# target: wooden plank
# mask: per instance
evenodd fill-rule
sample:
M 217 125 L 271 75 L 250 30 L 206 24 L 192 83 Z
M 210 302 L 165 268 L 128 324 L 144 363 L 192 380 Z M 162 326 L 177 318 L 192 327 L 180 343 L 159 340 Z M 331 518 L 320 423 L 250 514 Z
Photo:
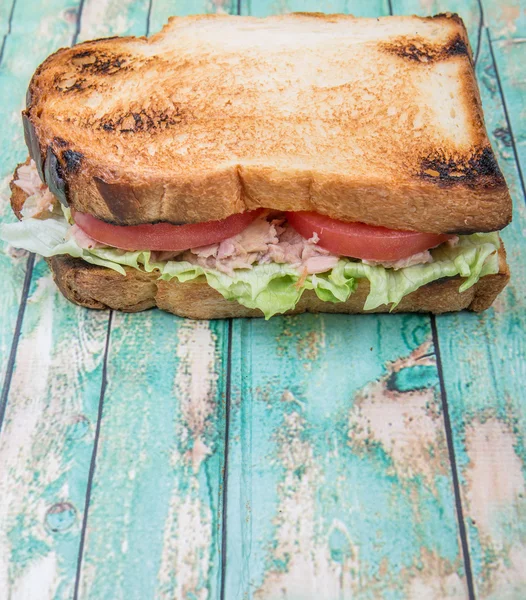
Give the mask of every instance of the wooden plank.
M 174 15 L 181 16 L 193 14 L 204 14 L 208 13 L 227 14 L 236 14 L 237 10 L 237 0 L 153 0 L 149 26 L 149 34 L 154 33 L 160 30 L 167 21 L 169 17 Z
M 157 311 L 138 315 L 115 314 L 108 360 L 108 384 L 105 395 L 99 449 L 90 505 L 80 589 L 80 598 L 219 598 L 219 592 L 222 507 L 222 475 L 224 452 L 224 407 L 227 322 L 191 322 Z
M 241 0 L 241 15 L 265 16 L 271 14 L 282 14 L 292 12 L 311 12 L 342 13 L 351 14 L 362 17 L 374 17 L 383 14 L 389 14 L 389 4 L 388 0 L 370 0 L 366 1 L 354 0 L 326 0 L 322 2 L 318 0 Z
M 224 321 L 209 324 L 183 320 L 158 311 L 152 311 L 139 315 L 115 314 L 107 362 L 108 383 L 104 396 L 104 408 L 100 425 L 100 444 L 92 485 L 79 589 L 80 598 L 219 598 L 221 570 L 222 500 L 224 459 L 226 372 L 228 336 L 228 323 Z M 160 29 L 174 8 L 154 0 L 150 15 L 150 32 Z M 196 12 L 206 9 L 193 6 Z
M 67 302 L 58 291 L 44 261 L 39 261 L 34 269 L 0 443 L 0 461 L 3 465 L 0 483 L 2 506 L 0 526 L 0 589 L 9 591 L 11 597 L 31 597 L 42 592 L 42 597 L 71 598 L 75 579 L 86 491 L 101 389 L 103 353 L 108 330 L 108 313 L 88 311 Z M 6 46 L 9 69 L 5 74 L 19 93 L 7 98 L 13 107 L 9 141 L 1 145 L 1 164 L 11 171 L 15 164 L 26 156 L 19 111 L 22 107 L 28 80 L 37 64 L 57 47 L 67 45 L 73 40 L 76 29 L 76 4 L 51 1 L 36 9 L 33 3 L 21 1 L 17 5 L 11 35 Z M 80 34 L 81 39 L 98 36 L 98 24 L 90 21 L 90 15 L 96 15 L 89 1 L 84 4 L 88 16 L 83 15 Z M 119 3 L 123 15 L 136 2 Z M 124 33 L 125 26 L 119 20 L 119 33 Z M 105 3 L 97 2 L 99 8 Z
M 465 598 L 467 591 L 455 511 L 454 496 L 429 319 L 423 316 L 307 316 L 276 319 L 266 323 L 257 320 L 233 322 L 232 399 L 229 431 L 225 598 L 333 598 L 376 597 Z M 347 7 L 354 13 L 367 12 L 371 5 L 357 2 Z M 270 4 L 258 4 L 258 14 L 272 10 Z M 326 4 L 317 4 L 318 10 L 328 10 Z
M 36 277 L 32 284 L 4 426 L 0 439 L 0 588 L 13 598 L 37 597 L 71 599 L 76 568 L 80 529 L 100 388 L 102 355 L 106 329 L 106 314 L 88 312 L 63 300 L 47 272 L 47 267 L 42 260 L 35 268 Z
M 363 316 L 308 315 L 301 317 L 277 318 L 269 322 L 244 320 L 234 321 L 228 491 L 226 598 L 346 598 L 365 597 L 462 598 L 466 596 L 448 456 L 429 320 L 420 316 Z
M 525 441 L 526 431 L 526 396 L 523 383 L 526 379 L 526 346 L 523 333 L 526 322 L 525 300 L 526 294 L 524 255 L 526 219 L 523 188 L 515 159 L 513 141 L 517 141 L 518 155 L 524 157 L 525 130 L 521 113 L 524 109 L 524 83 L 520 81 L 519 67 L 526 59 L 521 45 L 510 42 L 494 43 L 500 75 L 498 80 L 486 30 L 482 35 L 477 71 L 490 138 L 514 199 L 514 222 L 502 233 L 512 273 L 512 281 L 496 303 L 495 308 L 481 315 L 462 314 L 438 317 L 437 321 L 446 390 L 451 413 L 454 446 L 461 483 L 462 499 L 466 520 L 476 593 L 479 598 L 521 598 L 526 585 L 525 569 L 520 557 L 526 556 L 526 529 L 523 516 L 526 510 L 525 490 L 526 460 Z M 503 89 L 515 140 L 511 136 L 499 88 Z M 457 10 L 465 3 L 443 2 L 437 8 L 441 10 Z M 408 11 L 414 10 L 414 3 L 403 2 Z M 486 22 L 493 29 L 493 23 L 489 22 L 486 10 Z
M 38 64 L 54 49 L 60 46 L 69 44 L 75 29 L 75 8 L 78 4 L 78 0 L 52 0 L 43 5 L 35 6 L 27 0 L 21 0 L 16 4 L 10 35 L 5 38 L 0 73 L 0 86 L 9 93 L 3 94 L 2 103 L 4 117 L 0 135 L 0 221 L 11 221 L 15 218 L 9 204 L 9 182 L 17 162 L 25 160 L 27 153 L 23 138 L 23 132 L 20 114 L 25 102 L 25 92 L 30 78 Z M 20 301 L 28 254 L 17 250 L 0 241 L 0 278 L 2 282 L 2 300 L 0 307 L 0 386 L 4 382 Z

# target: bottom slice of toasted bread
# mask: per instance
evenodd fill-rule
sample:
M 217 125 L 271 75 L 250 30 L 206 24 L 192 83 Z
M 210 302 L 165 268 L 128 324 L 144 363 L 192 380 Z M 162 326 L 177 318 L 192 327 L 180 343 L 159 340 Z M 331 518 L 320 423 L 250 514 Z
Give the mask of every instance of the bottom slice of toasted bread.
M 258 310 L 246 308 L 234 301 L 227 301 L 202 278 L 182 283 L 173 278 L 170 282 L 158 280 L 154 272 L 149 274 L 126 267 L 126 277 L 108 268 L 91 265 L 82 260 L 64 256 L 58 256 L 48 259 L 55 280 L 63 295 L 74 303 L 93 309 L 110 308 L 127 312 L 136 312 L 155 307 L 180 316 L 197 319 L 209 319 L 239 317 L 260 317 L 264 315 Z M 509 272 L 502 246 L 500 256 L 500 270 L 498 274 L 485 276 L 464 293 L 458 293 L 463 279 L 459 277 L 442 279 L 424 286 L 403 298 L 393 312 L 430 312 L 435 314 L 463 310 L 482 311 L 489 307 L 509 280 Z M 369 290 L 368 280 L 361 279 L 357 289 L 346 302 L 334 303 L 321 301 L 312 290 L 305 291 L 295 309 L 286 314 L 309 312 L 343 313 L 388 312 L 390 307 L 383 305 L 372 311 L 364 311 L 363 306 Z

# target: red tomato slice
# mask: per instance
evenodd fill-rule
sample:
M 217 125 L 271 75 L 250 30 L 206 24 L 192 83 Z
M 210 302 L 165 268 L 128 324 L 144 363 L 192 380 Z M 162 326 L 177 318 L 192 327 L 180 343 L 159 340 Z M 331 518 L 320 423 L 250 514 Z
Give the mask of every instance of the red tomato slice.
M 204 246 L 220 242 L 241 232 L 261 213 L 262 209 L 232 215 L 223 220 L 181 225 L 174 225 L 167 223 L 150 224 L 131 226 L 120 226 L 109 224 L 86 213 L 73 212 L 74 221 L 85 233 L 98 242 L 121 249 L 130 250 L 179 251 Z
M 444 234 L 437 234 L 394 230 L 355 222 L 346 222 L 338 220 L 313 212 L 305 212 L 287 212 L 287 219 L 291 226 L 306 239 L 311 238 L 315 232 L 319 238 L 319 245 L 337 255 L 376 261 L 396 261 L 437 246 L 454 236 Z

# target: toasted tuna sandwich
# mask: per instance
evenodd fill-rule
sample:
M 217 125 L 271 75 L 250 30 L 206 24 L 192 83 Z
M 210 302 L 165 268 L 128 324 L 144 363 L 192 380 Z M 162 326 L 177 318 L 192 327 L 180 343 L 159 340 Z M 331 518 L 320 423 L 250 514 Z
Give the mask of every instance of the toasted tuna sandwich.
M 467 309 L 478 311 L 488 308 L 508 281 L 509 273 L 498 232 L 511 221 L 511 198 L 487 136 L 469 43 L 463 21 L 456 15 L 362 19 L 342 15 L 294 14 L 265 18 L 210 16 L 171 18 L 161 32 L 149 38 L 124 37 L 91 41 L 57 51 L 39 66 L 30 83 L 22 119 L 30 158 L 16 169 L 12 185 L 12 207 L 20 222 L 1 226 L 0 235 L 12 245 L 46 256 L 59 288 L 68 299 L 85 307 L 140 311 L 154 306 L 188 318 L 245 317 L 304 311 L 346 313 L 402 311 L 439 313 Z

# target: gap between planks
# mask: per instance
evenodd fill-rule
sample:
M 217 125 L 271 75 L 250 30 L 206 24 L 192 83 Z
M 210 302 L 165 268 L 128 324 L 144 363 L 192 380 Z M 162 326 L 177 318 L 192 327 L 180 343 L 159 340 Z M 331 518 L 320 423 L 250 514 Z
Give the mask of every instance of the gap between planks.
M 228 318 L 227 360 L 226 368 L 225 397 L 225 422 L 224 445 L 223 477 L 222 510 L 222 519 L 221 558 L 220 600 L 225 600 L 226 573 L 227 565 L 227 515 L 228 493 L 229 444 L 230 434 L 231 385 L 232 359 L 232 348 L 233 320 Z
M 230 424 L 231 394 L 232 352 L 233 320 L 231 317 L 228 321 L 227 356 L 226 373 L 226 381 L 225 432 L 224 448 L 223 481 L 222 508 L 221 547 L 221 570 L 220 593 L 220 600 L 225 600 L 227 560 L 227 532 L 228 526 L 227 519 L 228 497 L 228 479 Z M 241 16 L 241 0 L 237 0 L 236 7 L 236 15 Z
M 11 33 L 12 23 L 16 2 L 16 0 L 13 0 L 10 11 L 8 19 L 8 27 L 6 32 L 3 37 L 2 44 L 0 50 L 0 65 L 2 64 L 6 42 L 8 37 Z
M 6 374 L 0 398 L 0 435 L 2 428 L 7 406 L 8 397 L 10 389 L 17 352 L 25 310 L 27 303 L 35 260 L 35 256 L 32 252 L 28 258 L 19 308 L 9 356 L 7 365 Z
M 100 436 L 104 399 L 105 392 L 107 384 L 107 370 L 108 356 L 111 334 L 111 329 L 113 318 L 113 311 L 110 311 L 108 322 L 102 369 L 102 377 L 97 418 L 93 447 L 90 463 L 83 516 L 78 556 L 73 599 L 78 600 L 83 557 L 84 551 L 91 494 L 95 471 L 97 454 Z
M 153 4 L 153 0 L 149 0 L 147 15 L 146 30 L 146 37 L 150 36 L 151 18 L 152 8 Z
M 457 463 L 455 454 L 452 430 L 444 378 L 438 334 L 435 315 L 430 315 L 432 337 L 433 343 L 439 382 L 443 416 L 449 459 L 451 468 L 456 511 L 462 550 L 469 600 L 475 600 L 474 587 L 470 554 L 461 496 L 460 486 L 457 468 Z

